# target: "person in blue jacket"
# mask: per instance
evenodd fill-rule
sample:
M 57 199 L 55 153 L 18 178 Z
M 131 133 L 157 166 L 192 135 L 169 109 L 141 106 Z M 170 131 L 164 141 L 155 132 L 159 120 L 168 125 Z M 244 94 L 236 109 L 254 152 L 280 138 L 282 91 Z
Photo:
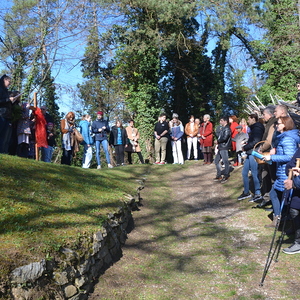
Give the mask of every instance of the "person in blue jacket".
M 181 139 L 184 133 L 184 128 L 182 123 L 178 118 L 178 114 L 174 113 L 173 112 L 172 119 L 169 123 L 171 140 L 173 159 L 173 164 L 184 164 L 184 160 L 182 152 L 182 148 Z
M 79 124 L 81 134 L 82 134 L 84 140 L 83 141 L 81 144 L 84 146 L 84 154 L 82 162 L 82 168 L 89 168 L 91 163 L 92 157 L 92 146 L 94 142 L 92 137 L 91 135 L 90 128 L 91 116 L 87 114 L 83 116 L 82 119 Z
M 114 168 L 111 164 L 109 152 L 108 147 L 108 135 L 110 132 L 110 128 L 107 121 L 103 119 L 103 112 L 98 110 L 97 114 L 97 118 L 92 124 L 92 133 L 95 134 L 96 157 L 97 165 L 98 163 L 97 169 L 101 169 L 100 151 L 101 143 L 105 153 L 106 159 L 108 166 L 108 168 Z
M 300 142 L 299 131 L 295 127 L 292 118 L 288 116 L 278 118 L 277 124 L 277 129 L 276 129 L 278 133 L 275 142 L 275 147 L 270 151 L 270 155 L 266 155 L 264 159 L 269 160 L 276 164 L 276 179 L 269 194 L 272 202 L 273 210 L 273 222 L 264 227 L 275 227 L 279 218 L 281 214 L 281 200 L 284 189 L 284 181 L 288 178 L 285 171 L 286 169 L 286 164 L 291 160 L 297 149 Z

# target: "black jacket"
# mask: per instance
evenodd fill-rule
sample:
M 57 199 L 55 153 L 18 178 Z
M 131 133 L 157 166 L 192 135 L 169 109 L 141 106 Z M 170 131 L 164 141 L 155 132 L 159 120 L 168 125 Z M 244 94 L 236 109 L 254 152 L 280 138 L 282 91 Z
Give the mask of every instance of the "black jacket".
M 231 131 L 229 125 L 225 125 L 227 126 L 221 127 L 217 141 L 218 145 L 218 149 L 221 150 L 227 150 L 231 149 Z
M 248 142 L 243 148 L 249 156 L 251 154 L 254 147 L 258 142 L 262 141 L 263 133 L 264 135 L 265 128 L 263 124 L 259 122 L 256 122 L 250 126 L 250 132 Z
M 12 115 L 12 103 L 9 98 L 9 94 L 8 89 L 0 85 L 0 116 L 7 119 L 11 119 Z
M 118 145 L 117 141 L 118 133 L 118 128 L 117 126 L 113 126 L 110 133 L 109 144 L 112 145 Z M 124 145 L 128 144 L 128 139 L 126 130 L 123 128 L 121 128 L 122 145 Z

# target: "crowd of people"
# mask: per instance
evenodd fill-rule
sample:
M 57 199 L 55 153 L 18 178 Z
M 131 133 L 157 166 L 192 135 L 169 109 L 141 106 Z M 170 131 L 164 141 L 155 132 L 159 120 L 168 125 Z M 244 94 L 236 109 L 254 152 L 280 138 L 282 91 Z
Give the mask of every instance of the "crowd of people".
M 261 111 L 257 111 L 248 115 L 246 119 L 240 119 L 235 115 L 221 117 L 218 125 L 212 123 L 210 115 L 205 114 L 201 119 L 191 115 L 188 122 L 184 125 L 177 113 L 173 113 L 172 117 L 169 121 L 163 112 L 159 117 L 153 128 L 155 165 L 163 165 L 170 162 L 174 164 L 183 164 L 188 160 L 198 161 L 201 157 L 203 165 L 215 165 L 216 173 L 215 182 L 226 183 L 230 178 L 230 174 L 234 167 L 242 166 L 243 190 L 237 201 L 246 200 L 256 203 L 261 209 L 271 203 L 273 212 L 272 222 L 265 227 L 276 227 L 283 213 L 289 214 L 292 226 L 285 233 L 295 235 L 294 243 L 282 252 L 289 254 L 300 253 L 300 168 L 296 164 L 297 158 L 300 158 L 300 142 L 299 131 L 284 105 L 269 105 Z M 127 153 L 127 162 L 132 165 L 132 154 L 137 153 L 140 163 L 145 164 L 139 141 L 141 136 L 135 125 L 134 120 L 130 120 L 125 128 L 121 120 L 117 119 L 114 125 L 110 128 L 109 122 L 103 118 L 103 111 L 98 111 L 94 122 L 89 114 L 84 115 L 78 125 L 75 124 L 75 113 L 70 111 L 60 123 L 62 150 L 61 164 L 71 165 L 74 154 L 79 151 L 79 145 L 83 146 L 82 168 L 90 168 L 93 156 L 93 147 L 97 164 L 97 169 L 101 169 L 101 145 L 104 152 L 108 169 L 114 167 L 110 156 L 109 147 L 114 148 L 115 158 L 115 166 L 125 166 L 125 153 Z M 41 150 L 43 162 L 51 162 L 53 153 L 56 144 L 55 125 L 45 106 L 39 108 L 31 106 L 27 103 L 20 104 L 19 92 L 14 93 L 7 91 L 12 80 L 6 74 L 0 78 L 0 153 L 7 153 L 29 158 L 34 156 L 35 143 Z M 284 206 L 282 202 L 283 194 L 288 189 L 294 191 L 289 206 Z M 293 169 L 293 178 L 288 178 L 289 169 Z M 19 112 L 18 118 L 13 117 L 14 110 Z M 171 149 L 168 157 L 168 149 Z

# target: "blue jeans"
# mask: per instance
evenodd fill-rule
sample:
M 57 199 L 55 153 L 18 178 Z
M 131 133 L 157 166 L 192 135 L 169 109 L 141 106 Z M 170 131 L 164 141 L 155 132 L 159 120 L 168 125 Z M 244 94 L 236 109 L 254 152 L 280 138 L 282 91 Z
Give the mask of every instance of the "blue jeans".
M 45 147 L 41 147 L 41 150 L 42 156 L 41 160 L 45 162 L 51 163 L 53 153 L 54 149 L 53 147 L 49 146 L 47 148 Z
M 244 189 L 244 193 L 247 194 L 249 193 L 249 177 L 248 175 L 250 169 L 253 180 L 255 193 L 255 195 L 259 195 L 261 194 L 260 187 L 260 182 L 258 176 L 258 165 L 255 159 L 252 155 L 248 155 L 244 162 L 244 166 L 242 172 Z
M 223 162 L 225 167 L 224 172 L 224 176 L 227 177 L 229 176 L 230 169 L 229 165 L 228 154 L 228 150 L 218 150 L 218 151 L 215 157 L 215 162 L 214 160 L 216 167 L 217 173 L 216 177 L 221 177 L 221 168 L 220 164 L 221 158 Z
M 281 213 L 281 204 L 282 192 L 275 189 L 274 190 L 274 186 L 272 186 L 272 188 L 270 192 L 269 193 L 270 198 L 272 202 L 273 210 L 273 212 L 275 216 L 279 216 Z
M 108 142 L 106 139 L 101 141 L 97 140 L 96 141 L 96 154 L 97 164 L 100 165 L 101 165 L 100 156 L 100 145 L 102 144 L 103 149 L 105 153 L 106 157 L 107 164 L 110 164 L 110 157 L 108 149 Z

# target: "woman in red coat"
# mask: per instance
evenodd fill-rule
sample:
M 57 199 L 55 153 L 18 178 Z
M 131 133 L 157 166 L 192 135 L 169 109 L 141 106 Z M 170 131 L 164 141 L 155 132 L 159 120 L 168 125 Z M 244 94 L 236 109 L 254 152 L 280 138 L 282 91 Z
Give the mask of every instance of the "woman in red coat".
M 200 126 L 198 135 L 200 139 L 200 143 L 202 152 L 204 157 L 204 164 L 211 164 L 213 160 L 212 150 L 213 142 L 213 125 L 210 121 L 210 117 L 207 113 L 203 118 L 203 122 Z
M 238 133 L 238 132 L 236 128 L 239 124 L 239 122 L 238 118 L 234 115 L 233 115 L 229 117 L 229 120 L 231 132 L 232 133 L 231 136 L 232 140 Z M 235 151 L 236 153 L 236 142 L 234 141 L 232 141 L 232 150 L 234 154 L 235 159 L 235 163 L 234 166 L 238 166 L 237 161 Z

